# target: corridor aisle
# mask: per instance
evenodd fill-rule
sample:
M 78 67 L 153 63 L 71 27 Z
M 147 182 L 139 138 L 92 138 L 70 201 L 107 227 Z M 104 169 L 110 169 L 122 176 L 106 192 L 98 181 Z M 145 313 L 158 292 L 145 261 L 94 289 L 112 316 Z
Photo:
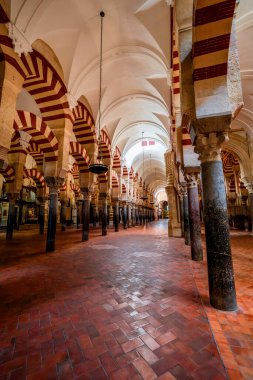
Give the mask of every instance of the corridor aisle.
M 148 225 L 129 229 L 118 233 L 110 232 L 107 237 L 98 236 L 95 232 L 87 243 L 80 243 L 80 230 L 70 229 L 64 233 L 57 233 L 57 248 L 54 254 L 46 254 L 41 251 L 42 242 L 35 231 L 27 232 L 17 233 L 9 249 L 1 235 L 0 242 L 1 261 L 0 282 L 0 379 L 36 380 L 45 379 L 111 379 L 115 380 L 128 379 L 164 380 L 169 379 L 225 379 L 226 375 L 213 338 L 205 312 L 202 306 L 192 273 L 191 265 L 181 239 L 167 238 L 167 221 L 159 221 Z

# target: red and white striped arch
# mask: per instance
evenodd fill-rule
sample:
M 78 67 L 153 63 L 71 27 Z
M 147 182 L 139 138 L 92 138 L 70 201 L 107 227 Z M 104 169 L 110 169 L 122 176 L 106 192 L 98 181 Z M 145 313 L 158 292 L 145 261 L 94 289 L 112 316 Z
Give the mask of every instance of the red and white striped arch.
M 7 184 L 8 183 L 12 183 L 14 181 L 15 175 L 15 170 L 11 167 L 8 165 L 3 169 L 0 169 L 0 173 L 4 178 Z
M 117 172 L 114 170 L 112 170 L 111 176 L 112 184 L 112 188 L 119 188 L 119 180 Z
M 121 153 L 119 149 L 117 148 L 119 147 L 116 147 L 113 158 L 113 169 L 120 169 L 121 167 Z
M 74 183 L 70 182 L 70 187 L 73 192 L 74 192 L 75 196 L 79 196 L 81 191 L 80 190 L 80 186 Z
M 36 143 L 40 147 L 40 151 L 44 154 L 46 163 L 48 161 L 56 161 L 58 153 L 58 142 L 53 132 L 47 124 L 34 114 L 19 109 L 16 113 L 13 125 L 14 130 L 22 130 L 32 136 L 32 141 Z
M 89 158 L 84 147 L 80 144 L 77 142 L 72 142 L 74 141 L 70 142 L 70 153 L 75 159 L 78 165 L 78 166 L 80 173 L 89 173 Z
M 86 145 L 95 144 L 96 142 L 96 138 L 94 121 L 92 116 L 86 106 L 79 102 L 78 101 L 78 105 L 73 109 L 73 116 L 74 120 L 73 125 L 73 131 L 77 140 L 80 144 Z
M 33 52 L 26 55 L 22 54 L 21 59 L 20 67 L 25 74 L 23 87 L 32 95 L 38 105 L 39 108 L 45 122 L 50 123 L 60 119 L 69 119 L 72 123 L 72 114 L 70 110 L 66 95 L 66 87 L 62 79 L 53 66 L 46 60 L 44 56 L 34 49 Z
M 98 159 L 102 158 L 100 157 L 102 156 L 105 163 L 110 164 L 111 158 L 111 143 L 109 138 L 107 134 L 103 129 L 101 132 L 100 150 L 100 151 L 98 155 Z
M 37 188 L 44 188 L 45 186 L 45 180 L 42 174 L 35 168 L 31 169 L 24 169 L 24 172 L 23 177 L 26 178 L 32 178 L 35 182 L 37 186 Z

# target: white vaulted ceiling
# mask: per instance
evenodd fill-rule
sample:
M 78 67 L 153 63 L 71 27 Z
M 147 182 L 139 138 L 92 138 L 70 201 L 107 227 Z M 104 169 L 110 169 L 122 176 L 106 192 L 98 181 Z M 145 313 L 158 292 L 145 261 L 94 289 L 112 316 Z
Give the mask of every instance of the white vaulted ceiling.
M 76 99 L 85 96 L 91 108 L 96 121 L 98 108 L 99 68 L 100 19 L 99 13 L 102 9 L 105 13 L 104 26 L 102 112 L 102 123 L 101 127 L 105 129 L 112 143 L 112 150 L 118 146 L 127 165 L 132 165 L 134 170 L 142 173 L 141 134 L 142 130 L 147 141 L 155 141 L 155 145 L 145 147 L 145 157 L 152 158 L 147 160 L 144 181 L 155 188 L 165 183 L 165 172 L 163 155 L 170 145 L 169 137 L 170 119 L 170 92 L 167 81 L 170 64 L 170 9 L 164 0 L 27 0 L 12 0 L 12 21 L 24 34 L 31 45 L 39 39 L 46 42 L 55 53 L 63 70 L 65 84 L 68 90 Z M 138 149 L 132 149 L 133 155 L 129 160 L 129 150 L 135 145 Z M 154 177 L 157 170 L 157 178 Z

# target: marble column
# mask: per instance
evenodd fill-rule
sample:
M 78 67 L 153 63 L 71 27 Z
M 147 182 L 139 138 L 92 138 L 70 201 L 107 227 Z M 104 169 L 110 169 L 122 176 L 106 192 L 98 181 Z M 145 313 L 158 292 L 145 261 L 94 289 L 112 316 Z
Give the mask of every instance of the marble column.
M 182 233 L 182 237 L 184 237 L 184 190 L 183 186 L 180 186 L 179 191 L 179 201 L 180 215 L 181 229 Z
M 253 235 L 253 180 L 250 181 L 246 179 L 245 181 L 244 179 L 244 184 L 247 190 L 248 190 L 249 196 L 249 211 L 250 211 L 249 215 L 251 219 L 252 230 L 251 228 L 251 230 Z
M 132 227 L 132 213 L 131 215 L 132 207 L 130 203 L 129 203 L 127 207 L 127 216 L 128 224 L 128 228 Z
M 88 189 L 82 189 L 83 198 L 82 205 L 82 241 L 88 241 L 89 239 L 89 232 L 90 214 L 90 194 Z
M 184 213 L 183 211 L 184 219 L 184 236 L 185 244 L 187 245 L 191 245 L 190 236 L 190 230 L 189 215 L 188 196 L 187 188 L 188 187 L 184 186 L 183 197 L 183 205 Z
M 122 217 L 123 221 L 123 228 L 126 229 L 127 229 L 127 206 L 125 203 L 123 206 L 123 213 Z
M 119 203 L 118 199 L 115 203 L 114 212 L 114 220 L 115 232 L 118 232 L 119 230 Z
M 132 226 L 135 227 L 136 223 L 136 209 L 134 205 L 132 207 Z
M 188 173 L 186 176 L 188 191 L 188 198 L 189 218 L 190 232 L 191 252 L 191 256 L 193 261 L 199 261 L 203 260 L 203 254 L 201 236 L 200 214 L 199 205 L 198 189 L 197 182 L 197 178 L 195 173 Z
M 55 242 L 56 228 L 57 222 L 58 200 L 58 191 L 59 187 L 63 184 L 64 180 L 63 178 L 55 177 L 47 177 L 45 178 L 48 188 L 49 186 L 49 207 L 48 222 L 47 235 L 46 248 L 46 252 L 51 252 L 55 250 Z
M 6 238 L 7 240 L 11 240 L 13 237 L 13 231 L 15 223 L 15 207 L 16 201 L 18 197 L 18 194 L 15 193 L 13 194 L 8 193 L 7 195 L 9 202 L 8 216 L 6 234 Z
M 102 206 L 102 236 L 106 236 L 107 234 L 107 194 L 105 193 L 100 193 L 100 198 Z
M 143 223 L 143 211 L 141 206 L 139 209 L 139 224 L 142 225 Z
M 60 216 L 61 226 L 61 231 L 66 231 L 66 217 L 67 201 L 65 200 L 61 200 L 61 212 Z
M 229 223 L 227 209 L 227 203 L 221 155 L 221 146 L 223 142 L 227 140 L 226 135 L 211 133 L 207 136 L 201 135 L 198 136 L 195 151 L 199 154 L 199 158 L 201 162 L 201 171 L 203 190 L 203 207 L 206 237 L 206 242 L 209 286 L 210 302 L 212 306 L 220 310 L 229 311 L 236 310 L 237 306 L 233 267 L 230 243 Z
M 43 199 L 40 200 L 39 209 L 39 230 L 41 235 L 45 234 L 44 233 L 45 219 L 45 200 Z
M 139 210 L 138 206 L 136 206 L 135 211 L 135 217 L 136 223 L 135 221 L 136 225 L 139 225 Z

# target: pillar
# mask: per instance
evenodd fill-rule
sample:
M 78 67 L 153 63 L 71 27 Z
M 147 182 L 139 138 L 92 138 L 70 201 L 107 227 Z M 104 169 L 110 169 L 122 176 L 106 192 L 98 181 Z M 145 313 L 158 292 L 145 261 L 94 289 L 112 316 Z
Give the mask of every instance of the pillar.
M 248 190 L 249 196 L 249 207 L 250 215 L 252 228 L 251 230 L 253 235 L 253 178 L 250 182 L 246 177 L 244 180 L 244 184 L 247 190 Z
M 118 199 L 115 203 L 114 212 L 114 220 L 115 232 L 118 232 L 119 230 L 119 203 Z
M 184 185 L 183 192 L 183 206 L 184 228 L 184 236 L 185 244 L 187 245 L 191 245 L 190 236 L 190 229 L 189 216 L 188 197 L 187 187 L 185 186 Z
M 218 309 L 226 311 L 236 310 L 237 306 L 233 267 L 230 243 L 229 225 L 227 209 L 227 203 L 221 155 L 221 144 L 227 139 L 225 135 L 210 133 L 208 136 L 198 135 L 196 150 L 199 154 L 201 163 L 201 171 L 203 190 L 203 207 L 206 236 L 206 242 L 209 286 L 210 302 L 212 306 Z
M 138 225 L 139 225 L 139 211 L 138 204 L 135 209 L 135 224 Z
M 102 236 L 106 236 L 107 234 L 107 194 L 105 193 L 100 193 L 100 197 L 102 209 Z
M 127 206 L 127 223 L 129 228 L 132 227 L 132 219 L 131 210 L 132 208 L 130 202 Z
M 39 199 L 39 230 L 40 234 L 44 234 L 45 218 L 45 199 L 41 198 L 43 199 Z
M 122 214 L 123 222 L 123 228 L 126 229 L 127 229 L 127 207 L 126 203 L 124 204 L 123 205 L 123 216 Z
M 196 175 L 195 173 L 188 173 L 186 176 L 188 187 L 188 198 L 189 218 L 190 232 L 191 252 L 191 256 L 193 261 L 199 261 L 203 260 L 203 256 L 201 236 L 200 214 L 199 205 L 198 191 Z
M 60 217 L 61 225 L 61 231 L 66 231 L 66 210 L 67 202 L 66 200 L 62 200 L 61 203 L 61 213 Z
M 11 240 L 13 237 L 13 231 L 15 223 L 15 204 L 18 196 L 19 195 L 15 193 L 13 194 L 9 194 L 9 193 L 7 194 L 9 202 L 8 217 L 6 234 L 6 238 L 7 240 Z
M 88 189 L 82 189 L 83 198 L 82 205 L 82 241 L 88 241 L 89 239 L 89 232 L 90 214 L 90 194 Z
M 45 178 L 48 188 L 49 186 L 49 209 L 48 222 L 47 235 L 46 248 L 46 252 L 53 252 L 55 249 L 55 241 L 56 229 L 57 221 L 58 199 L 58 189 L 62 184 L 64 180 L 64 179 L 56 177 L 47 177 Z
M 132 207 L 132 226 L 135 227 L 136 223 L 136 209 L 134 204 Z

